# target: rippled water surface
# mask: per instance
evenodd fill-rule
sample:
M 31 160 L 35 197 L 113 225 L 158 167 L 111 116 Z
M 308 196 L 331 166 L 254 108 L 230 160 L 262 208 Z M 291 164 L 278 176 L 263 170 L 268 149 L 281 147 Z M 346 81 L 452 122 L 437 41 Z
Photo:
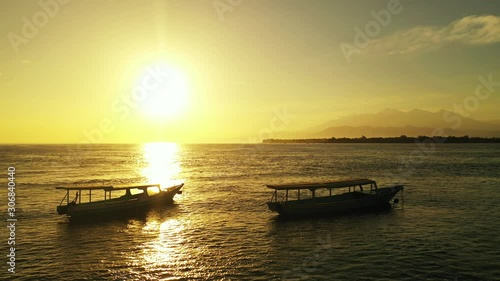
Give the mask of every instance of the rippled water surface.
M 7 243 L 2 242 L 3 263 L 0 278 L 7 280 L 499 280 L 500 272 L 500 146 L 496 144 L 448 144 L 425 148 L 410 144 L 182 145 L 158 143 L 141 145 L 98 145 L 79 147 L 68 145 L 24 145 L 0 146 L 0 162 L 4 175 L 0 181 L 5 190 L 0 193 L 1 204 L 7 207 L 7 167 L 16 167 L 18 220 L 16 231 L 16 275 L 7 273 Z M 404 209 L 400 204 L 388 212 L 299 220 L 281 220 L 264 205 L 272 193 L 263 186 L 268 183 L 355 178 L 374 178 L 381 186 L 393 183 L 406 183 Z M 55 186 L 78 184 L 97 185 L 139 183 L 158 182 L 165 184 L 185 181 L 184 194 L 175 196 L 175 205 L 151 211 L 143 216 L 127 219 L 76 223 L 56 214 L 55 209 L 65 194 Z

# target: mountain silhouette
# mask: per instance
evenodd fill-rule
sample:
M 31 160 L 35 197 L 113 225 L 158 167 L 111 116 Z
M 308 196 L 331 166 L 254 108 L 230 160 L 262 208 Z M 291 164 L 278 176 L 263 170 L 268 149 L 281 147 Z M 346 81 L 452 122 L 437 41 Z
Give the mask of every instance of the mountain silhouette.
M 478 137 L 500 137 L 500 123 L 495 122 L 498 120 L 486 121 L 481 121 L 466 117 L 450 111 L 441 110 L 436 112 L 432 112 L 419 109 L 415 109 L 405 112 L 393 109 L 386 109 L 377 113 L 370 113 L 354 114 L 334 119 L 314 127 L 298 132 L 284 132 L 276 134 L 276 137 L 289 138 L 319 138 L 342 137 L 359 137 L 363 135 L 367 137 L 395 137 L 403 135 L 411 136 L 428 135 L 462 136 L 466 135 Z M 436 130 L 438 128 L 443 130 Z

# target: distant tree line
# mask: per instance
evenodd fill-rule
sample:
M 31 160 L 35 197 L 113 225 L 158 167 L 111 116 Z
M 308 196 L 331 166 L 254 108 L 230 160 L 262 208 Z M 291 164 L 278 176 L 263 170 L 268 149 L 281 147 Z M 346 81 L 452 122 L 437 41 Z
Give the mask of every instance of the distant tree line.
M 450 136 L 446 137 L 442 136 L 436 136 L 430 137 L 426 136 L 410 137 L 402 135 L 399 137 L 368 137 L 362 136 L 358 138 L 334 138 L 336 137 L 317 139 L 266 139 L 261 142 L 266 143 L 411 143 L 420 142 L 430 139 L 437 143 L 500 143 L 500 138 L 494 137 L 490 138 L 470 137 L 467 135 L 459 137 L 455 136 Z

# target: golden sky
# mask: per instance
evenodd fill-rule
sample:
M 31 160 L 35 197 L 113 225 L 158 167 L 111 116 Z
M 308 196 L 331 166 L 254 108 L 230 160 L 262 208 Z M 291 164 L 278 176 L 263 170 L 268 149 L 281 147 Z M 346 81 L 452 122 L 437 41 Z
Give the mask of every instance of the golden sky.
M 477 77 L 490 79 L 488 95 L 470 113 L 472 118 L 480 120 L 499 119 L 500 91 L 500 7 L 491 1 L 355 1 L 249 1 L 245 0 L 167 1 L 69 1 L 57 0 L 25 1 L 7 0 L 0 3 L 0 93 L 2 100 L 0 115 L 0 143 L 70 143 L 89 142 L 128 143 L 158 141 L 185 142 L 249 142 L 270 131 L 294 131 L 309 128 L 337 117 L 357 113 L 377 112 L 389 108 L 407 111 L 416 108 L 432 111 L 449 110 L 473 96 L 480 82 Z

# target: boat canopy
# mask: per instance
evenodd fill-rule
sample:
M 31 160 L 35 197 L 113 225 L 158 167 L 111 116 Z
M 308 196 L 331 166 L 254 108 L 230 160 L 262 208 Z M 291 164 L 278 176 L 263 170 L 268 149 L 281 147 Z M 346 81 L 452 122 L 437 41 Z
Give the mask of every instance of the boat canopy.
M 155 186 L 160 187 L 160 184 L 148 184 L 146 185 L 123 186 L 81 186 L 61 187 L 56 187 L 56 189 L 71 190 L 98 190 L 113 191 L 117 190 L 138 189 L 145 189 L 149 187 L 153 187 Z
M 308 189 L 312 190 L 326 188 L 342 188 L 370 184 L 376 184 L 375 180 L 365 179 L 351 179 L 349 180 L 331 181 L 327 182 L 305 183 L 294 183 L 290 184 L 272 185 L 267 185 L 268 188 L 276 190 L 291 190 Z

